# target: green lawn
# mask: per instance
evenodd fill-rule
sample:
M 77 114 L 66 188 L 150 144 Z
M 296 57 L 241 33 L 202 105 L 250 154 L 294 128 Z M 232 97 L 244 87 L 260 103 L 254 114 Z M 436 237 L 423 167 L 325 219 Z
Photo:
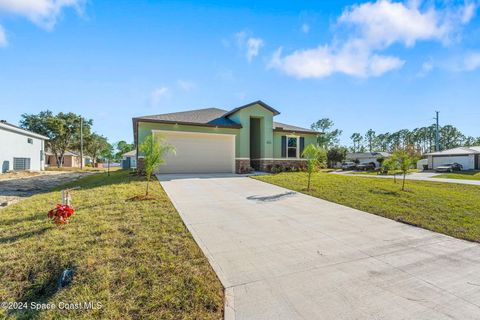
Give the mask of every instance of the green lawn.
M 124 171 L 116 171 L 109 178 L 105 173 L 90 176 L 71 184 L 82 188 L 73 192 L 73 205 L 76 211 L 67 225 L 57 227 L 47 220 L 47 212 L 60 198 L 59 191 L 40 194 L 0 211 L 0 302 L 11 301 L 54 303 L 66 302 L 70 303 L 97 302 L 103 306 L 95 310 L 7 311 L 0 308 L 0 318 L 41 319 L 221 319 L 223 315 L 223 288 L 201 251 L 196 244 L 158 182 L 151 183 L 151 192 L 159 198 L 148 201 L 127 201 L 131 197 L 145 192 L 144 178 L 135 177 Z M 76 269 L 72 284 L 60 290 L 56 290 L 57 280 L 66 267 Z
M 315 189 L 309 192 L 305 191 L 307 183 L 307 173 L 283 173 L 282 174 L 253 177 L 256 179 L 274 184 L 330 201 L 375 214 L 460 238 L 480 242 L 480 187 L 468 185 L 406 180 L 406 192 L 401 191 L 401 179 L 396 185 L 392 179 L 363 178 L 321 173 L 314 174 L 311 187 Z
M 462 172 L 452 173 L 441 174 L 433 176 L 433 178 L 442 178 L 455 179 L 474 180 L 480 180 L 480 171 L 466 171 Z

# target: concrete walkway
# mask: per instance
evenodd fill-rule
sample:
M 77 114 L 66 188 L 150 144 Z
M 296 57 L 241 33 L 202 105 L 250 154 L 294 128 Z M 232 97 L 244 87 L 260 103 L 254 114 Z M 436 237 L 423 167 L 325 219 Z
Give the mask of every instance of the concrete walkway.
M 227 299 L 226 319 L 480 319 L 480 245 L 417 228 L 251 179 L 226 175 L 159 176 L 161 183 L 225 287 Z
M 406 179 L 410 180 L 425 181 L 436 182 L 455 183 L 459 184 L 480 185 L 480 180 L 455 179 L 441 178 L 432 178 L 442 173 L 428 172 L 415 172 L 413 173 L 407 174 Z M 379 178 L 386 179 L 393 179 L 393 175 L 380 175 L 360 174 L 356 174 L 351 171 L 335 171 L 330 174 L 337 174 L 350 176 L 361 177 Z M 402 179 L 402 175 L 397 175 L 397 179 Z

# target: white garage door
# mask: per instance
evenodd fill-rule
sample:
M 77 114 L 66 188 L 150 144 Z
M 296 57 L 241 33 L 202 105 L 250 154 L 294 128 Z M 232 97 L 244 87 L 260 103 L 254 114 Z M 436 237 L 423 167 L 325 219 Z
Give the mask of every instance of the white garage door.
M 434 169 L 442 165 L 454 163 L 458 163 L 462 165 L 464 170 L 467 170 L 474 169 L 474 162 L 473 157 L 465 155 L 466 156 L 461 156 L 439 157 L 433 157 L 433 167 Z
M 166 163 L 160 166 L 157 171 L 161 173 L 231 173 L 235 172 L 235 135 L 183 132 L 161 131 L 154 131 L 158 134 L 163 135 L 165 143 L 175 146 L 176 151 L 176 155 L 170 154 L 165 157 Z

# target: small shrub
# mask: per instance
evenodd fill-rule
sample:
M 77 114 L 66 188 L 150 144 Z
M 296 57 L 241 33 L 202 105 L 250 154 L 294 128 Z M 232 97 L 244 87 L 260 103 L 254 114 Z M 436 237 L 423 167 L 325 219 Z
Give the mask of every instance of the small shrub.
M 281 166 L 277 164 L 278 165 L 276 165 L 271 168 L 271 172 L 275 174 L 276 174 L 280 173 L 284 171 L 284 168 Z

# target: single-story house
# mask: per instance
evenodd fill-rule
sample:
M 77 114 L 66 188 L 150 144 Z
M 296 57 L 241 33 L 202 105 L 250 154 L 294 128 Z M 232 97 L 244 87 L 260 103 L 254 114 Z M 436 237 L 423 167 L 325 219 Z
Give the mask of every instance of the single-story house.
M 434 169 L 445 164 L 458 163 L 462 165 L 464 170 L 480 170 L 480 146 L 473 146 L 471 147 L 459 147 L 455 148 L 426 154 L 428 158 L 428 169 Z
M 166 163 L 160 167 L 160 172 L 169 173 L 231 172 L 243 173 L 252 170 L 268 171 L 275 165 L 290 167 L 305 167 L 305 160 L 301 155 L 304 147 L 310 144 L 317 144 L 317 139 L 319 132 L 308 129 L 272 121 L 274 117 L 281 113 L 260 100 L 233 109 L 229 111 L 216 108 L 211 108 L 133 118 L 134 143 L 137 149 L 137 166 L 142 169 L 143 157 L 138 151 L 138 146 L 144 141 L 145 137 L 151 134 L 160 134 L 163 138 L 164 142 L 175 147 L 176 154 L 169 153 L 165 158 Z
M 0 154 L 1 174 L 7 171 L 28 170 L 39 171 L 44 169 L 44 150 L 45 140 L 48 140 L 48 137 L 32 132 L 6 122 L 5 120 L 0 120 Z
M 136 150 L 132 150 L 132 151 L 127 152 L 122 155 L 122 168 L 125 169 L 131 168 L 135 168 L 137 167 L 136 160 L 136 154 L 137 154 Z
M 65 151 L 63 160 L 62 167 L 69 167 L 80 168 L 81 164 L 80 160 L 81 158 L 79 153 L 77 152 L 66 150 L 68 151 Z M 48 150 L 45 152 L 46 164 L 47 168 L 49 166 L 53 167 L 57 166 L 57 161 L 54 153 Z M 88 156 L 84 156 L 83 159 L 83 164 L 84 166 L 91 163 L 92 162 L 90 157 Z
M 381 166 L 377 159 L 382 158 L 387 159 L 385 158 L 390 158 L 391 154 L 387 152 L 358 152 L 354 153 L 347 153 L 346 157 L 346 161 L 356 162 L 360 164 L 361 163 L 374 163 L 376 167 L 377 167 Z

